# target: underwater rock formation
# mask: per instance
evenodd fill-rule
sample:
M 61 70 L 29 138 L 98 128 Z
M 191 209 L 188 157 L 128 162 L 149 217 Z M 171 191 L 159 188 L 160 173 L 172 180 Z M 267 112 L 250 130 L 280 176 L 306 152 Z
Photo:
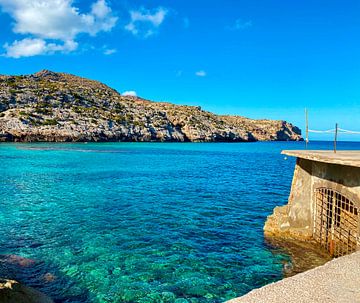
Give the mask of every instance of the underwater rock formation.
M 18 282 L 13 280 L 3 279 L 0 278 L 0 302 L 5 303 L 53 303 L 53 300 L 48 297 L 44 294 L 32 288 L 23 285 Z

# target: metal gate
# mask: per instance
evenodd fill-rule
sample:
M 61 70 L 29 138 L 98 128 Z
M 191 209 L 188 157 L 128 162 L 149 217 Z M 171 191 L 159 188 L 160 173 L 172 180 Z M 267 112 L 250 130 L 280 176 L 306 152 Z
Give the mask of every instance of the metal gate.
M 357 207 L 355 207 L 354 203 L 337 191 L 327 188 L 318 188 L 315 192 L 315 197 L 316 201 L 315 206 L 315 216 L 314 236 L 315 240 L 333 256 L 336 257 L 351 253 L 356 251 L 358 245 L 359 225 L 359 212 Z

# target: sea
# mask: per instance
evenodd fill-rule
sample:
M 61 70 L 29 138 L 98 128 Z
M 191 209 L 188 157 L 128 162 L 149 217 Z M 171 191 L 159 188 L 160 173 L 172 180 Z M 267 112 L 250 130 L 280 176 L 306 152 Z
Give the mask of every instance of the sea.
M 48 294 L 57 302 L 98 302 L 182 303 L 221 302 L 245 294 L 251 290 L 281 279 L 285 276 L 284 268 L 291 268 L 293 260 L 287 251 L 270 245 L 263 235 L 264 222 L 275 206 L 287 204 L 295 162 L 294 158 L 281 155 L 281 151 L 287 149 L 305 149 L 305 142 L 258 142 L 251 143 L 0 143 L 0 277 L 14 279 Z M 310 142 L 309 149 L 332 149 L 332 142 Z M 338 142 L 338 149 L 360 149 L 360 143 Z

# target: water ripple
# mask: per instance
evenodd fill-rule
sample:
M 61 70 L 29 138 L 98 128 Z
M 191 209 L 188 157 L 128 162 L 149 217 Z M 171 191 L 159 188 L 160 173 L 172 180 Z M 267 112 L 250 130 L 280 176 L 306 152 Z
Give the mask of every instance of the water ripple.
M 300 143 L 208 144 L 145 144 L 127 143 L 93 144 L 0 144 L 0 199 L 1 203 L 0 222 L 2 231 L 0 254 L 21 256 L 36 261 L 25 267 L 0 261 L 0 276 L 18 279 L 49 294 L 58 302 L 220 302 L 245 293 L 252 289 L 281 278 L 284 260 L 290 261 L 285 253 L 273 254 L 264 242 L 262 229 L 266 216 L 271 213 L 274 206 L 286 203 L 290 187 L 294 164 L 293 158 L 285 161 L 280 154 L 281 149 L 300 148 Z

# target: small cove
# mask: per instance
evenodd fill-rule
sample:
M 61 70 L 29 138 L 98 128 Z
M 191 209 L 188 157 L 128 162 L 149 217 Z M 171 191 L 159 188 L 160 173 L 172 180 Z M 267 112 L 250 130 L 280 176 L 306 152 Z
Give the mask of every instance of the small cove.
M 0 222 L 2 233 L 0 249 L 0 276 L 17 279 L 50 295 L 58 302 L 194 302 L 221 302 L 244 294 L 253 289 L 284 278 L 284 264 L 292 263 L 291 252 L 275 249 L 264 240 L 262 228 L 265 220 L 275 206 L 285 204 L 289 194 L 295 159 L 285 159 L 279 152 L 284 149 L 303 149 L 305 144 L 298 142 L 264 142 L 260 143 L 209 144 L 205 143 L 120 143 L 58 144 L 54 143 L 0 144 L 0 199 L 1 203 Z M 11 254 L 34 260 L 25 266 L 17 266 L 6 261 Z M 294 268 L 298 271 L 310 266 L 298 250 L 296 257 L 297 263 L 306 263 Z M 313 142 L 311 148 L 316 149 L 331 148 L 331 142 Z M 339 149 L 359 149 L 360 143 L 339 143 Z

